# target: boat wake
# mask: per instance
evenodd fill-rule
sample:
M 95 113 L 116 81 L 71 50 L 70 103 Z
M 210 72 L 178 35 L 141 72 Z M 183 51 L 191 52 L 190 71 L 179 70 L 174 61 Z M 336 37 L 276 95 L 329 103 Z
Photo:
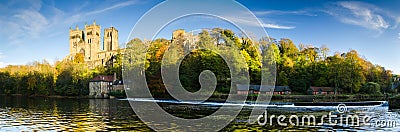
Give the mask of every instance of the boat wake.
M 350 110 L 373 111 L 389 111 L 389 106 L 387 101 L 376 101 L 354 102 L 316 102 L 318 103 L 312 102 L 272 102 L 266 103 L 244 102 L 221 102 L 193 101 L 187 100 L 189 101 L 184 101 L 164 99 L 140 98 L 129 98 L 127 99 L 120 99 L 123 100 L 133 101 L 140 102 L 144 102 L 163 103 L 189 105 L 196 105 L 212 107 L 219 107 L 223 106 L 228 107 L 238 107 L 258 109 L 275 109 L 279 110 L 281 109 L 287 111 L 326 111 L 343 109 Z

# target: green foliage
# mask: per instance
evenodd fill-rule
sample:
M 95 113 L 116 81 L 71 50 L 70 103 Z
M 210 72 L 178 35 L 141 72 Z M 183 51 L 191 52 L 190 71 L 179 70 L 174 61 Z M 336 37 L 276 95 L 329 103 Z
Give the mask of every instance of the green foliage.
M 239 38 L 232 30 L 215 28 L 210 31 L 204 30 L 198 34 L 196 42 L 188 41 L 188 36 L 180 36 L 174 40 L 158 39 L 151 41 L 143 41 L 137 38 L 130 41 L 127 45 L 124 55 L 120 52 L 111 58 L 112 66 L 106 67 L 98 67 L 94 69 L 88 69 L 81 54 L 76 55 L 73 61 L 61 61 L 51 65 L 47 61 L 37 62 L 22 66 L 10 66 L 0 69 L 0 94 L 50 95 L 63 95 L 70 96 L 87 95 L 89 91 L 88 86 L 89 80 L 98 74 L 109 75 L 116 73 L 118 79 L 122 79 L 122 61 L 126 64 L 125 70 L 145 70 L 147 84 L 152 94 L 164 96 L 167 92 L 161 74 L 161 64 L 168 66 L 175 66 L 180 65 L 179 74 L 182 85 L 188 90 L 194 92 L 200 89 L 199 76 L 202 71 L 209 70 L 215 74 L 217 81 L 217 93 L 227 93 L 231 90 L 231 79 L 237 75 L 231 75 L 231 71 L 244 72 L 249 71 L 251 84 L 260 84 L 261 80 L 276 81 L 277 86 L 290 86 L 295 93 L 305 93 L 310 86 L 332 87 L 342 90 L 346 93 L 384 93 L 392 91 L 391 87 L 393 83 L 392 72 L 379 65 L 375 65 L 361 57 L 354 49 L 344 53 L 339 53 L 329 56 L 329 50 L 326 46 L 318 47 L 300 44 L 298 48 L 292 40 L 284 38 L 277 41 L 273 38 L 263 38 L 259 41 L 255 41 L 248 38 Z M 235 64 L 231 70 L 225 61 Z M 141 66 L 146 69 L 128 69 Z M 229 58 L 222 58 L 223 54 Z M 275 80 L 270 76 L 277 76 Z M 264 71 L 265 75 L 260 75 Z M 129 59 L 122 58 L 129 57 Z
M 364 85 L 361 90 L 360 92 L 367 94 L 381 94 L 381 88 L 379 84 L 374 82 L 369 82 L 365 84 Z
M 61 95 L 70 96 L 87 95 L 89 92 L 88 85 L 89 80 L 95 75 L 100 73 L 96 69 L 92 70 L 88 69 L 86 64 L 78 63 L 71 61 L 64 61 L 58 62 L 53 66 L 46 61 L 41 62 L 33 62 L 32 64 L 19 66 L 8 66 L 4 68 L 0 69 L 0 85 L 0 94 L 17 94 L 38 96 Z

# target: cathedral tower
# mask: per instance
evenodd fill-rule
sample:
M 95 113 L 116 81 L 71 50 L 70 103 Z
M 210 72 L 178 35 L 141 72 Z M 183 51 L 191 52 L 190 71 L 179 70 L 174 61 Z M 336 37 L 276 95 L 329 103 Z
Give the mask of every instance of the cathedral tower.
M 85 35 L 86 33 L 85 42 L 87 43 L 86 46 L 85 57 L 85 61 L 89 61 L 98 59 L 97 53 L 100 51 L 100 31 L 101 33 L 100 26 L 98 25 L 96 25 L 96 21 L 94 21 L 93 25 L 85 25 Z
M 111 28 L 106 28 L 104 31 L 103 50 L 106 51 L 113 51 L 118 49 L 119 48 L 118 39 L 118 30 L 113 27 L 109 27 Z
M 66 59 L 73 60 L 82 57 L 83 61 L 87 64 L 90 69 L 94 68 L 97 66 L 106 66 L 112 64 L 114 55 L 115 55 L 119 52 L 118 35 L 118 31 L 116 28 L 112 27 L 104 29 L 104 35 L 103 37 L 104 39 L 102 43 L 101 39 L 101 26 L 94 21 L 92 25 L 85 24 L 84 29 L 79 29 L 78 25 L 75 29 L 70 28 L 69 33 L 70 31 L 69 39 L 70 43 L 70 53 Z M 82 56 L 76 56 L 80 54 Z M 103 49 L 100 48 L 103 47 Z
M 77 25 L 75 30 L 70 28 L 70 36 L 69 34 L 70 38 L 70 54 L 76 55 L 74 54 L 80 53 L 81 48 L 82 49 L 84 53 L 84 49 L 86 48 L 85 46 L 84 33 L 82 29 L 81 31 Z M 83 56 L 84 54 L 83 52 Z

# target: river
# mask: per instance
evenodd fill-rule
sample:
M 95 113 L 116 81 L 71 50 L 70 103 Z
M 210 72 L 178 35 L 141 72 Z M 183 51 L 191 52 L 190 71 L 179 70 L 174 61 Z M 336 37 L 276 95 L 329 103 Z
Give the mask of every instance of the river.
M 33 98 L 23 97 L 0 96 L 0 131 L 65 131 L 69 130 L 76 131 L 133 131 L 151 131 L 153 130 L 140 120 L 138 116 L 134 113 L 127 100 L 109 99 L 71 99 L 43 98 L 37 97 Z M 331 113 L 335 114 L 335 111 L 328 110 L 310 111 L 291 111 L 268 109 L 268 115 L 284 115 L 288 117 L 294 114 L 298 116 L 306 115 L 312 113 L 317 117 L 317 123 L 321 120 L 323 123 L 312 125 L 314 124 L 304 126 L 299 124 L 286 126 L 279 125 L 275 117 L 272 124 L 250 124 L 246 122 L 251 109 L 245 106 L 240 113 L 232 122 L 222 129 L 222 131 L 249 130 L 296 130 L 319 131 L 335 130 L 344 131 L 354 131 L 361 130 L 374 131 L 378 130 L 387 131 L 400 131 L 400 120 L 399 116 L 400 110 L 395 109 L 383 111 L 349 111 L 346 115 L 354 115 L 359 114 L 361 118 L 367 112 L 371 117 L 370 124 L 366 125 L 357 125 L 359 126 L 344 124 L 333 124 L 326 120 L 322 121 L 322 116 Z M 162 108 L 175 116 L 189 119 L 200 118 L 211 114 L 217 110 L 215 105 L 202 105 L 188 104 L 170 103 L 167 102 L 163 103 L 159 103 Z M 342 117 L 338 117 L 334 119 L 339 122 Z M 288 118 L 282 122 L 288 122 Z

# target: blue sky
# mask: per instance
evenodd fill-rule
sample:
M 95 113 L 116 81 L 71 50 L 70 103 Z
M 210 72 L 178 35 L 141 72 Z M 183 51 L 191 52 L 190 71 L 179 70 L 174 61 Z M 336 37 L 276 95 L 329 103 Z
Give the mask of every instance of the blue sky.
M 269 36 L 276 38 L 290 38 L 297 44 L 311 44 L 317 46 L 325 45 L 329 47 L 332 55 L 335 51 L 344 52 L 355 49 L 364 57 L 375 64 L 378 64 L 400 74 L 400 57 L 396 54 L 400 47 L 400 5 L 400 1 L 391 0 L 381 1 L 370 0 L 362 1 L 352 1 L 290 0 L 254 0 L 250 1 L 240 0 L 239 2 L 249 9 L 258 17 Z M 122 1 L 116 0 L 100 1 L 96 0 L 90 1 L 77 1 L 57 0 L 51 1 L 29 0 L 12 0 L 8 1 L 0 1 L 0 68 L 10 64 L 26 64 L 33 61 L 46 59 L 51 62 L 62 59 L 69 54 L 69 28 L 78 25 L 81 29 L 85 23 L 91 24 L 94 20 L 104 28 L 114 26 L 119 30 L 120 45 L 126 41 L 131 30 L 140 17 L 153 7 L 162 1 L 151 0 L 147 1 Z M 201 28 L 208 28 L 219 27 L 228 28 L 233 27 L 220 20 L 204 17 L 194 17 L 178 20 L 168 25 L 160 32 L 158 37 L 170 38 L 171 31 L 180 28 L 188 30 L 195 30 Z M 248 25 L 253 23 L 244 20 Z

